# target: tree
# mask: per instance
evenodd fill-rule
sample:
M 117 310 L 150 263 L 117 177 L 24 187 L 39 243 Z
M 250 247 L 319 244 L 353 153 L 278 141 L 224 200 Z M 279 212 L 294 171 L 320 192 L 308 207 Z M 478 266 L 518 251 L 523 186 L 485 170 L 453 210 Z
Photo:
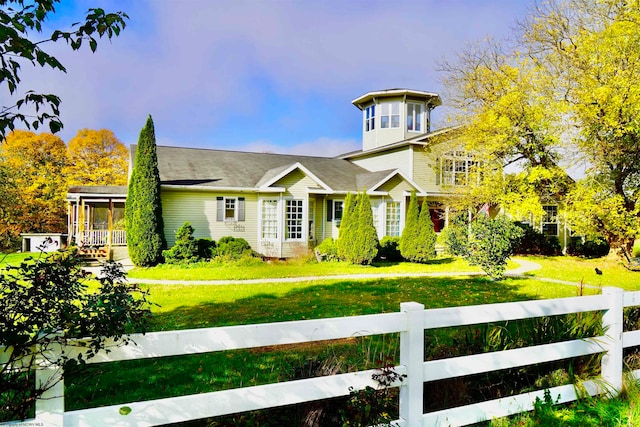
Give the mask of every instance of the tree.
M 419 233 L 416 248 L 416 262 L 426 262 L 436 257 L 436 243 L 437 237 L 428 204 L 425 197 L 423 201 L 418 222 Z
M 112 131 L 105 129 L 97 130 L 82 129 L 68 142 L 66 174 L 69 180 L 69 185 L 126 185 L 129 154 L 127 148 L 116 137 Z
M 66 72 L 64 65 L 55 57 L 43 49 L 44 44 L 65 41 L 72 50 L 79 50 L 84 42 L 94 53 L 97 48 L 97 38 L 107 37 L 109 39 L 119 35 L 121 30 L 125 28 L 128 17 L 124 12 L 108 13 L 99 8 L 89 9 L 83 23 L 72 24 L 72 31 L 54 30 L 49 37 L 38 41 L 31 40 L 30 35 L 43 32 L 43 25 L 55 12 L 55 5 L 61 0 L 35 0 L 26 4 L 24 0 L 0 0 L 0 62 L 2 68 L 0 74 L 0 85 L 6 85 L 9 95 L 13 96 L 18 95 L 21 82 L 20 71 L 23 65 L 29 63 L 33 66 L 48 67 L 54 70 Z M 28 90 L 19 96 L 14 105 L 0 107 L 0 139 L 4 138 L 8 130 L 14 130 L 17 124 L 22 124 L 28 128 L 38 129 L 41 124 L 47 123 L 51 132 L 56 133 L 63 125 L 59 117 L 60 98 L 53 94 L 40 94 Z M 34 113 L 25 113 L 24 109 L 30 105 Z
M 343 213 L 339 229 L 339 236 L 337 242 L 337 248 L 339 259 L 347 260 L 351 258 L 350 254 L 354 237 L 357 230 L 357 195 L 355 196 L 350 193 L 347 193 L 343 207 Z
M 378 251 L 379 243 L 376 230 L 373 221 L 373 216 L 372 209 L 369 197 L 365 190 L 358 195 L 357 208 L 357 227 L 355 237 L 353 244 L 352 262 L 358 264 L 363 264 L 367 265 L 372 263 L 376 256 Z
M 640 186 L 640 125 L 637 119 L 640 112 L 640 70 L 636 65 L 640 60 L 640 8 L 637 1 L 611 0 L 558 0 L 538 3 L 522 24 L 518 42 L 507 48 L 491 41 L 478 49 L 463 52 L 455 65 L 445 64 L 446 82 L 454 94 L 451 98 L 458 109 L 457 118 L 464 119 L 462 139 L 479 152 L 487 163 L 497 158 L 496 170 L 517 161 L 523 171 L 501 184 L 517 183 L 511 187 L 494 185 L 499 179 L 487 179 L 485 200 L 499 201 L 511 199 L 532 207 L 531 200 L 516 197 L 514 189 L 527 186 L 527 193 L 538 203 L 567 198 L 569 218 L 589 217 L 591 221 L 576 221 L 571 224 L 573 231 L 582 234 L 602 233 L 613 249 L 626 259 L 630 259 L 634 240 L 640 231 L 640 209 L 636 207 Z M 560 166 L 562 160 L 569 165 L 583 162 L 587 165 L 586 180 L 574 188 L 574 182 Z M 620 217 L 613 221 L 604 210 L 592 210 L 592 206 L 608 206 L 619 207 Z M 584 191 L 593 183 L 598 183 L 597 191 Z
M 418 223 L 419 215 L 419 210 L 415 191 L 412 191 L 406 216 L 405 223 L 401 236 L 399 246 L 402 257 L 411 261 L 415 261 L 415 252 L 419 237 L 419 227 Z
M 478 265 L 492 278 L 499 279 L 503 277 L 507 261 L 512 253 L 514 245 L 523 234 L 523 230 L 504 216 L 493 218 L 483 215 L 478 215 L 469 227 L 461 217 L 450 225 L 448 235 L 456 238 L 447 242 L 455 244 L 449 249 L 461 256 L 472 265 Z
M 160 181 L 157 158 L 154 125 L 150 115 L 140 133 L 133 166 L 129 183 L 127 201 L 125 207 L 125 225 L 127 233 L 127 241 L 130 258 L 136 266 L 153 266 L 162 261 L 162 250 L 166 248 L 166 241 L 164 237 L 164 228 L 160 195 Z
M 31 232 L 64 232 L 66 228 L 65 196 L 67 187 L 63 172 L 66 162 L 66 146 L 60 138 L 49 133 L 36 134 L 29 131 L 17 130 L 10 133 L 0 147 L 0 168 L 4 178 L 1 186 L 6 192 L 0 202 L 0 208 L 5 221 L 0 222 L 0 235 L 4 241 L 10 243 L 19 238 L 20 233 Z
M 106 264 L 99 279 L 99 288 L 91 293 L 87 287 L 88 278 L 71 252 L 61 252 L 26 260 L 17 266 L 9 266 L 0 271 L 0 292 L 2 299 L 0 306 L 0 345 L 10 350 L 3 352 L 4 361 L 0 368 L 0 421 L 27 419 L 35 401 L 54 386 L 77 365 L 101 351 L 108 350 L 108 339 L 113 339 L 117 345 L 127 341 L 126 332 L 132 329 L 144 332 L 149 315 L 147 292 L 131 286 L 124 280 L 125 274 L 120 265 L 112 263 Z M 40 364 L 49 364 L 57 371 L 52 380 L 34 384 L 25 373 L 44 368 Z M 67 352 L 58 355 L 54 350 L 60 346 L 72 345 L 71 339 L 86 337 L 92 338 L 77 355 Z

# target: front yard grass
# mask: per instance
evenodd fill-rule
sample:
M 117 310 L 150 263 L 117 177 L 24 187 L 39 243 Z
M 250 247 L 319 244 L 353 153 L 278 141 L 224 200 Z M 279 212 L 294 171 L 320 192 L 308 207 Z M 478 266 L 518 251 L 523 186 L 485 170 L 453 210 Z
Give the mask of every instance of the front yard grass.
M 628 290 L 636 290 L 640 289 L 640 272 L 634 272 L 624 267 L 621 261 L 607 257 L 599 258 L 585 258 L 565 256 L 550 257 L 536 256 L 529 256 L 525 259 L 541 264 L 543 269 L 531 271 L 528 275 L 540 278 L 550 278 L 578 283 L 582 282 L 586 284 L 599 287 L 612 286 L 618 287 Z M 597 267 L 603 273 L 599 275 L 595 272 Z
M 236 262 L 206 262 L 183 265 L 162 264 L 155 267 L 145 268 L 134 268 L 127 274 L 131 278 L 162 280 L 182 280 L 186 281 L 201 280 L 232 280 L 328 276 L 351 274 L 387 274 L 441 272 L 480 272 L 480 268 L 476 266 L 471 266 L 462 259 L 454 257 L 441 257 L 428 263 L 422 264 L 403 262 L 374 263 L 373 265 L 355 265 L 344 262 L 288 261 L 280 261 L 276 260 L 264 262 L 259 259 L 246 259 Z

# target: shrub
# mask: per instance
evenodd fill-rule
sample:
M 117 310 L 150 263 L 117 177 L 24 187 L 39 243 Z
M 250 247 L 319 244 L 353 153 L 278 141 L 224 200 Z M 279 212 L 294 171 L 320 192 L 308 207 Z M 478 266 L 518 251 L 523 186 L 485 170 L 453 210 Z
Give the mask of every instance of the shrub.
M 247 241 L 242 238 L 237 238 L 230 236 L 226 236 L 221 238 L 220 238 L 213 252 L 214 252 L 216 257 L 221 257 L 233 259 L 238 259 L 244 256 L 248 256 L 253 257 L 257 255 L 252 249 Z
M 357 204 L 357 225 L 355 237 L 353 244 L 352 258 L 350 262 L 367 265 L 372 263 L 377 254 L 379 243 L 376 230 L 373 221 L 373 215 L 369 197 L 366 192 L 359 193 Z
M 214 256 L 214 252 L 216 247 L 216 243 L 213 239 L 205 238 L 197 238 L 196 241 L 198 253 L 198 256 L 203 259 L 210 259 Z
M 471 224 L 471 230 L 468 241 L 467 254 L 463 256 L 471 265 L 478 265 L 491 277 L 495 279 L 502 279 L 506 266 L 507 261 L 512 253 L 513 242 L 521 238 L 522 234 L 522 229 L 518 227 L 504 216 L 499 216 L 495 218 L 489 218 L 483 215 L 479 215 Z
M 419 227 L 418 223 L 419 215 L 419 210 L 415 191 L 412 190 L 406 216 L 405 223 L 400 239 L 400 242 L 399 246 L 401 255 L 406 259 L 410 261 L 415 261 L 416 255 L 416 249 L 419 237 Z
M 316 250 L 319 254 L 323 256 L 325 261 L 339 261 L 340 259 L 338 255 L 338 251 L 337 244 L 336 240 L 332 238 L 327 238 L 322 241 L 316 248 Z
M 146 328 L 150 314 L 147 299 L 148 292 L 128 284 L 120 264 L 106 263 L 103 267 L 98 289 L 92 292 L 88 290 L 88 279 L 79 262 L 69 250 L 36 258 L 27 258 L 17 266 L 7 266 L 0 270 L 0 293 L 2 300 L 0 307 L 0 347 L 10 347 L 12 351 L 4 353 L 6 365 L 0 371 L 0 422 L 27 418 L 32 411 L 34 400 L 40 397 L 63 378 L 36 384 L 30 382 L 22 369 L 12 369 L 19 367 L 31 371 L 37 367 L 39 358 L 53 365 L 65 367 L 59 373 L 64 377 L 75 367 L 99 352 L 106 351 L 113 344 L 112 339 L 118 344 L 127 343 L 127 332 Z M 87 353 L 75 355 L 70 353 L 56 355 L 54 348 L 68 344 L 71 338 L 88 337 L 93 338 L 84 349 Z
M 589 240 L 578 237 L 572 237 L 566 249 L 567 254 L 569 255 L 585 257 L 593 257 L 593 258 L 605 256 L 609 253 L 610 247 L 608 243 L 604 240 Z
M 189 222 L 185 222 L 176 232 L 176 241 L 174 246 L 167 250 L 162 251 L 166 263 L 175 264 L 181 263 L 196 262 L 199 260 L 197 242 L 193 236 L 194 230 Z
M 532 228 L 529 224 L 526 224 L 519 222 L 514 223 L 523 230 L 523 235 L 514 245 L 513 250 L 515 254 L 524 254 L 539 255 L 552 256 L 561 254 L 561 246 L 556 236 L 548 236 Z
M 442 230 L 440 237 L 441 242 L 445 247 L 446 252 L 451 255 L 458 256 L 464 256 L 467 254 L 468 236 L 468 223 L 464 215 L 461 214 L 456 216 L 450 221 L 449 225 Z
M 380 242 L 377 258 L 380 260 L 395 262 L 403 261 L 404 259 L 401 254 L 399 247 L 400 241 L 400 237 L 390 236 L 385 236 Z
M 426 262 L 436 257 L 436 243 L 437 237 L 426 199 L 423 202 L 420 214 L 418 221 L 419 231 L 418 239 L 414 258 L 416 262 Z
M 353 241 L 357 230 L 357 196 L 347 193 L 343 207 L 343 214 L 339 230 L 339 236 L 337 242 L 338 255 L 340 259 L 349 261 L 348 260 L 352 258 Z

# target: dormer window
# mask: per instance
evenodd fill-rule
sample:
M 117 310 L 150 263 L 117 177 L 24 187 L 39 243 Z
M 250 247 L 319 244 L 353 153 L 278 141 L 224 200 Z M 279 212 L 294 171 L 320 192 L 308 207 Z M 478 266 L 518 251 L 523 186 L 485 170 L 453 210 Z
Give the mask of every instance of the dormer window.
M 412 103 L 407 103 L 407 130 L 414 132 L 422 132 L 422 126 L 423 108 L 422 104 Z
M 371 131 L 375 129 L 375 105 L 371 105 L 365 109 L 365 131 Z
M 400 127 L 400 102 L 389 102 L 380 104 L 381 110 L 381 128 L 396 128 Z

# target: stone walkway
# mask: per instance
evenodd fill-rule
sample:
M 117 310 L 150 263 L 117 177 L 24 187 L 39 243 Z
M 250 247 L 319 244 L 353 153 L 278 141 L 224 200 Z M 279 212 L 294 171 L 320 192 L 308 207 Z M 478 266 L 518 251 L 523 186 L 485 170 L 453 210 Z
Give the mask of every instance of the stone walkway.
M 463 276 L 480 276 L 486 274 L 483 272 L 434 272 L 432 273 L 409 273 L 357 274 L 336 275 L 324 276 L 312 276 L 285 278 L 274 278 L 231 280 L 161 280 L 150 279 L 128 278 L 129 283 L 146 284 L 165 284 L 169 285 L 176 284 L 205 285 L 250 284 L 267 283 L 287 283 L 319 280 L 348 279 L 368 279 L 383 278 L 406 277 L 414 278 L 419 277 L 440 277 Z M 511 259 L 521 265 L 518 268 L 506 271 L 504 276 L 511 277 L 519 277 L 530 271 L 540 269 L 541 265 L 530 261 L 519 258 L 513 258 Z M 100 271 L 100 267 L 85 267 L 83 269 L 97 275 Z M 133 266 L 126 259 L 123 263 L 125 271 L 129 271 Z M 566 282 L 563 284 L 569 284 L 576 285 L 575 283 Z

